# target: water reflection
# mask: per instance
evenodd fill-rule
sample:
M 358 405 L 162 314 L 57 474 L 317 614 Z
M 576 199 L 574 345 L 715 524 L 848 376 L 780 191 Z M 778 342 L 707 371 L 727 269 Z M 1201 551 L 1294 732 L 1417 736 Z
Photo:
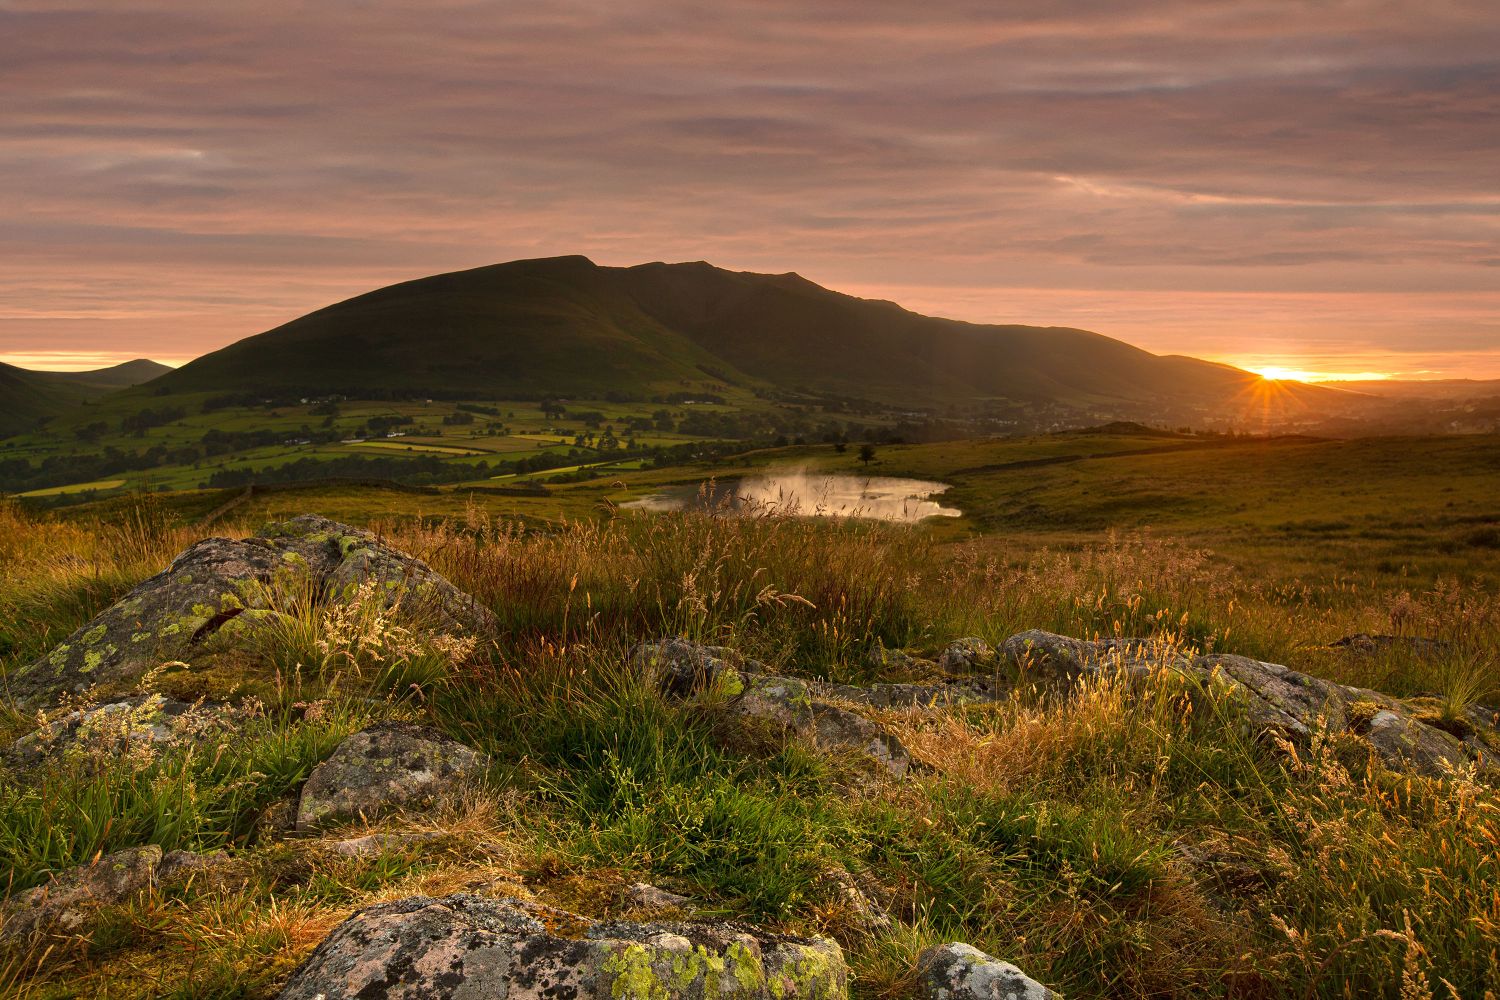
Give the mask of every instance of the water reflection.
M 781 472 L 674 488 L 627 503 L 623 506 L 651 511 L 708 510 L 732 512 L 748 516 L 771 514 L 802 516 L 854 517 L 909 523 L 935 516 L 950 517 L 962 516 L 958 509 L 942 506 L 931 498 L 949 489 L 944 483 L 902 478 L 795 472 Z

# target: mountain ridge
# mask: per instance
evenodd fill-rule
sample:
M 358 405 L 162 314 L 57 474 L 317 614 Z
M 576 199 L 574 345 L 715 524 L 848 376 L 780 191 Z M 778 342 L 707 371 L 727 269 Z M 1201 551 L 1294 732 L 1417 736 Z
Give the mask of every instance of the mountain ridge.
M 1203 406 L 1222 405 L 1265 385 L 1258 376 L 1226 365 L 1180 356 L 1160 356 L 1111 338 L 1077 328 L 975 323 L 918 314 L 889 301 L 860 298 L 821 286 L 795 272 L 772 274 L 724 270 L 702 261 L 605 267 L 579 255 L 513 261 L 404 281 L 338 302 L 199 358 L 153 382 L 164 389 L 357 394 L 374 390 L 448 395 L 600 397 L 607 392 L 644 394 L 721 382 L 772 394 L 909 400 L 918 408 L 993 398 L 1017 403 L 1122 404 L 1145 407 L 1175 400 Z M 1313 387 L 1281 385 L 1281 405 L 1302 406 L 1325 393 Z

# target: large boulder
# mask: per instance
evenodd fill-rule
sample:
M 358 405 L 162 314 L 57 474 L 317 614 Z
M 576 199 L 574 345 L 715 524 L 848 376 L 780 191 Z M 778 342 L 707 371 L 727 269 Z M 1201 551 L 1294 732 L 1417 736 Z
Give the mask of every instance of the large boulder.
M 839 946 L 829 939 L 780 936 L 732 923 L 598 923 L 565 912 L 512 899 L 494 900 L 467 893 L 438 898 L 419 896 L 364 908 L 333 930 L 290 979 L 279 1000 L 347 1000 L 374 996 L 387 1000 L 451 1000 L 487 998 L 557 998 L 561 1000 L 665 1000 L 690 997 L 696 1000 L 833 1000 L 847 996 L 847 971 Z
M 369 533 L 312 514 L 267 527 L 258 536 L 244 539 L 208 538 L 191 545 L 164 571 L 145 581 L 46 655 L 12 672 L 7 679 L 10 695 L 24 705 L 44 703 L 65 692 L 78 693 L 96 685 L 126 686 L 162 662 L 192 660 L 207 639 L 226 628 L 248 631 L 269 618 L 278 596 L 337 602 L 349 601 L 367 580 L 386 607 L 400 602 L 404 609 L 420 613 L 438 629 L 458 633 L 488 631 L 495 623 L 489 611 L 418 559 L 395 551 Z
M 47 883 L 17 895 L 0 908 L 0 941 L 24 938 L 37 934 L 74 932 L 84 926 L 98 907 L 125 902 L 154 883 L 164 853 L 159 846 L 149 845 L 124 850 L 105 856 L 90 864 L 80 866 L 58 874 Z
M 483 776 L 489 766 L 486 757 L 436 731 L 408 723 L 379 723 L 345 739 L 328 759 L 315 768 L 302 789 L 295 828 L 304 832 L 356 819 L 369 820 L 394 810 L 423 807 L 457 792 Z
M 918 956 L 918 974 L 920 994 L 926 1000 L 1054 1000 L 1058 995 L 1030 978 L 1014 965 L 997 959 L 967 944 L 949 943 L 926 949 Z

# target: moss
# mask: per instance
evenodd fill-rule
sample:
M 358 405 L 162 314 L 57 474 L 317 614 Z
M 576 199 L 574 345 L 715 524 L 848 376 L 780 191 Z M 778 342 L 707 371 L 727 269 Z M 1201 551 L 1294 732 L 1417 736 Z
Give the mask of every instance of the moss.
M 104 638 L 108 631 L 107 626 L 101 623 L 88 631 L 82 638 L 82 642 L 89 645 L 95 644 Z
M 60 644 L 49 654 L 48 661 L 54 668 L 61 669 L 66 666 L 68 659 L 68 655 L 71 648 L 70 644 Z
M 80 673 L 91 673 L 103 664 L 104 657 L 104 653 L 98 650 L 90 650 L 85 653 L 83 664 L 78 668 Z
M 144 631 L 136 632 L 131 635 L 131 640 L 132 644 L 140 643 L 152 637 L 152 633 L 148 630 Z

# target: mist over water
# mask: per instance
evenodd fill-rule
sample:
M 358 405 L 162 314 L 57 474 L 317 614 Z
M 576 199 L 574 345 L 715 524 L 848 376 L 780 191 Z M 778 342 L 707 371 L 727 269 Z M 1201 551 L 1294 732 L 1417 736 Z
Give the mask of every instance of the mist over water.
M 903 478 L 812 473 L 794 470 L 674 488 L 627 503 L 626 507 L 651 511 L 710 510 L 731 512 L 749 516 L 772 514 L 811 517 L 854 517 L 912 524 L 928 517 L 961 517 L 961 510 L 942 506 L 932 498 L 949 489 L 945 483 Z

